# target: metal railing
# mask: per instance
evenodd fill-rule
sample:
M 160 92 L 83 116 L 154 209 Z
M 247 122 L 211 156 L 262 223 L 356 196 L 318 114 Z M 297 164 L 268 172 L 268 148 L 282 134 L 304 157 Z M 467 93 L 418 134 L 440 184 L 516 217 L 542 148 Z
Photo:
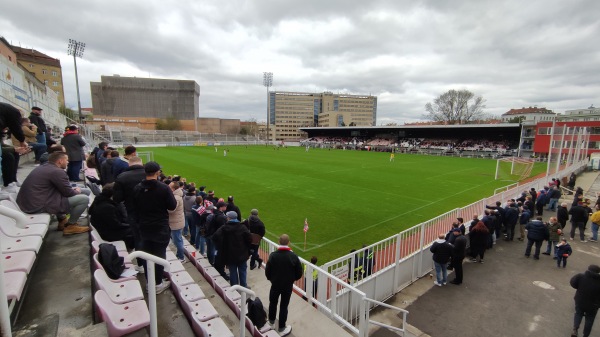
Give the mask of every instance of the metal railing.
M 254 299 L 256 295 L 255 295 L 254 291 L 239 285 L 234 285 L 229 289 L 237 291 L 241 294 L 240 311 L 240 337 L 245 337 L 246 331 L 246 326 L 245 326 L 247 307 L 246 303 L 248 295 L 252 299 Z

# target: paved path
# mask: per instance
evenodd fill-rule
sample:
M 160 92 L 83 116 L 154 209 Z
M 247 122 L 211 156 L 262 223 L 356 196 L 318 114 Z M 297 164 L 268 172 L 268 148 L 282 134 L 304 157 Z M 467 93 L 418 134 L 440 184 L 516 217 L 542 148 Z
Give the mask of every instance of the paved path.
M 510 242 L 501 241 L 491 250 L 486 252 L 484 264 L 466 262 L 464 268 L 464 282 L 461 286 L 449 285 L 442 287 L 434 287 L 429 277 L 423 278 L 392 298 L 388 303 L 410 310 L 408 321 L 412 326 L 408 336 L 467 336 L 471 337 L 486 336 L 569 336 L 572 329 L 574 306 L 573 298 L 575 290 L 570 287 L 569 281 L 572 276 L 587 269 L 588 264 L 598 264 L 600 256 L 600 243 L 582 243 L 577 240 L 571 243 L 574 251 L 566 269 L 558 268 L 550 256 L 542 255 L 539 260 L 524 258 L 525 242 L 518 241 Z M 600 191 L 600 177 L 597 171 L 581 174 L 576 183 L 587 191 Z M 397 316 L 383 310 L 373 313 L 373 317 L 398 325 L 400 320 Z M 394 336 L 382 329 L 373 329 L 372 337 Z M 600 335 L 600 324 L 595 324 L 591 336 Z M 543 214 L 545 221 L 555 213 L 547 211 Z

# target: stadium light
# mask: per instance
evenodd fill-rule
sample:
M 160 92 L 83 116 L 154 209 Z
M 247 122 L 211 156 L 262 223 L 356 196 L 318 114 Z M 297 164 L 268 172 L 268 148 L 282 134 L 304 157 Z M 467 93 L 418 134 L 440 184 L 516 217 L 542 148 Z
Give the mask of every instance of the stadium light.
M 74 60 L 75 73 L 76 81 L 76 90 L 77 94 L 78 106 L 79 122 L 82 123 L 82 118 L 81 105 L 79 88 L 78 79 L 78 74 L 77 70 L 76 57 L 82 58 L 85 47 L 85 43 L 77 41 L 73 39 L 69 39 L 68 50 L 68 55 L 72 55 Z
M 269 122 L 270 117 L 270 113 L 269 94 L 269 87 L 271 87 L 273 83 L 273 73 L 271 72 L 263 72 L 263 84 L 267 89 L 267 116 L 266 125 L 267 129 L 266 131 L 267 143 L 269 140 L 269 128 L 270 120 Z

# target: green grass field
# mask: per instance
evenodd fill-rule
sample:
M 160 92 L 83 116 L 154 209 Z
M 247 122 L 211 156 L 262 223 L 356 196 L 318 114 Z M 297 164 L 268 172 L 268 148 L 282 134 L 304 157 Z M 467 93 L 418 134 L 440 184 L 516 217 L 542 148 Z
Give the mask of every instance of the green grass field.
M 223 156 L 223 147 L 219 147 L 217 152 L 211 147 L 140 148 L 139 152 L 152 151 L 156 162 L 160 163 L 165 174 L 181 176 L 215 191 L 218 198 L 233 195 L 245 219 L 253 207 L 259 209 L 261 219 L 266 223 L 268 239 L 275 240 L 282 233 L 290 234 L 294 251 L 304 258 L 317 255 L 321 264 L 347 253 L 350 249 L 373 243 L 448 211 L 491 195 L 496 188 L 506 185 L 511 182 L 494 180 L 496 160 L 396 154 L 395 162 L 389 163 L 389 153 L 312 149 L 306 153 L 304 148 L 289 147 L 276 150 L 272 147 L 256 146 L 231 146 L 227 157 Z M 305 250 L 303 226 L 306 217 L 310 227 Z M 535 166 L 533 174 L 541 172 L 543 167 Z

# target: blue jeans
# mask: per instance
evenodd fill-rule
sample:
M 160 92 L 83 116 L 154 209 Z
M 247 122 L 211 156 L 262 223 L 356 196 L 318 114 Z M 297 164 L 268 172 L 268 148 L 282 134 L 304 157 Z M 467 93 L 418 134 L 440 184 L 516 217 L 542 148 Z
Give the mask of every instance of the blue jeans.
M 31 146 L 35 156 L 35 161 L 39 161 L 41 156 L 41 155 L 47 151 L 47 146 L 44 142 L 44 144 L 38 143 L 29 143 L 30 147 Z
M 557 198 L 551 198 L 548 204 L 547 210 L 555 211 L 557 206 L 558 200 Z
M 592 239 L 595 241 L 597 241 L 598 237 L 598 233 L 599 225 L 595 223 L 592 222 L 591 231 L 592 229 Z
M 247 265 L 245 260 L 244 262 L 237 264 L 228 264 L 228 266 L 230 274 L 230 283 L 232 286 L 238 284 L 244 287 L 247 287 Z
M 44 133 L 36 135 L 37 144 L 38 143 L 43 144 L 47 144 L 46 138 L 46 134 Z
M 188 215 L 184 216 L 185 224 L 183 230 L 183 235 L 185 236 L 189 234 L 189 225 L 190 221 L 189 220 L 190 216 L 186 216 Z
M 213 266 L 215 262 L 215 246 L 211 238 L 206 238 L 207 250 L 207 257 L 209 261 Z
M 198 229 L 197 231 L 195 241 L 195 247 L 198 251 L 199 249 L 200 254 L 204 255 L 206 252 L 205 245 L 207 245 L 208 240 L 203 236 L 202 236 L 200 231 Z
M 439 263 L 434 261 L 434 264 L 436 273 L 436 277 L 437 281 L 439 284 L 443 284 L 447 282 L 447 265 L 446 263 L 442 264 Z
M 553 246 L 554 248 L 554 254 L 552 255 L 556 256 L 556 246 L 558 243 L 558 241 L 548 241 L 547 246 L 546 253 L 550 254 L 552 249 Z
M 177 229 L 179 230 L 171 230 L 171 238 L 173 242 L 177 249 L 176 256 L 179 260 L 183 260 L 184 258 L 184 252 L 185 250 L 183 244 L 182 229 Z
M 68 176 L 70 181 L 79 181 L 81 180 L 80 176 L 80 172 L 82 168 L 82 161 L 69 161 L 67 168 L 67 174 Z

